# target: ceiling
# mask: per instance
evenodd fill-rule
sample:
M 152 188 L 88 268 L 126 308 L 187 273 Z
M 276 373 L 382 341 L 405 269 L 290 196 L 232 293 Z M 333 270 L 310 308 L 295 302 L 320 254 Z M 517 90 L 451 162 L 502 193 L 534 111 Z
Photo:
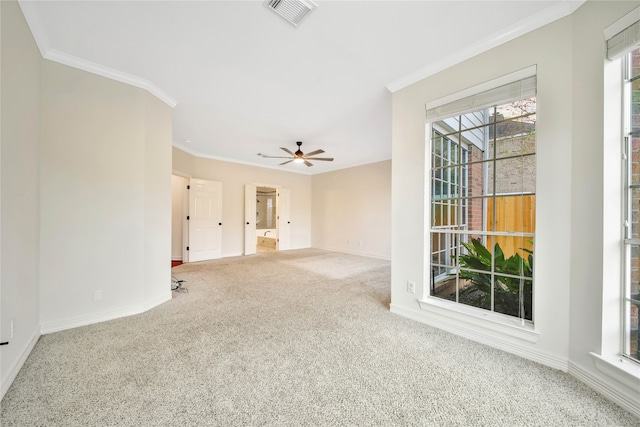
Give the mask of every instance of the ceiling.
M 268 9 L 263 1 L 68 1 L 23 1 L 19 2 L 43 57 L 147 89 L 174 108 L 173 143 L 188 152 L 205 157 L 311 174 L 391 159 L 391 93 L 433 73 L 573 12 L 583 1 L 316 1 L 316 8 L 296 27 Z M 333 162 L 314 162 L 313 168 L 297 163 L 277 166 L 283 160 L 262 158 L 257 153 L 287 156 L 279 147 L 296 150 L 296 141 L 303 141 L 302 151 L 326 150 L 320 157 L 335 157 Z

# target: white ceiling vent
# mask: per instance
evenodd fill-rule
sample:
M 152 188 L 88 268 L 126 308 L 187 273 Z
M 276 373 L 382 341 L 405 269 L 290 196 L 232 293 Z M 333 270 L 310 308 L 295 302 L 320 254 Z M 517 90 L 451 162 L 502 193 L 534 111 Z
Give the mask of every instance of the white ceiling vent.
M 292 24 L 297 27 L 305 16 L 316 7 L 315 3 L 309 0 L 268 0 L 264 2 L 266 7 L 272 10 Z

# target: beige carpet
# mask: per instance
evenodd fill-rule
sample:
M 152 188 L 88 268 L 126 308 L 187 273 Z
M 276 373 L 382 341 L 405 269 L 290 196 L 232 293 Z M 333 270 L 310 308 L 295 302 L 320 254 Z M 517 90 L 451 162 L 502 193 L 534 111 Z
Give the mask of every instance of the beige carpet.
M 173 275 L 185 280 L 189 293 L 174 293 L 173 300 L 140 315 L 43 336 L 2 402 L 1 426 L 449 426 L 639 426 L 640 420 L 565 374 L 389 313 L 390 265 L 387 261 L 310 249 L 282 252 L 265 252 L 258 255 L 182 265 L 173 269 Z

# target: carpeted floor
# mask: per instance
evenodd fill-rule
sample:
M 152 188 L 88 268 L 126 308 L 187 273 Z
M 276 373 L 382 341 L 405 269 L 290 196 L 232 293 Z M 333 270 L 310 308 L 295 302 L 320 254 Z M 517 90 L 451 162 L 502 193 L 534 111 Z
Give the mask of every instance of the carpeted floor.
M 136 316 L 42 336 L 1 404 L 1 426 L 446 426 L 640 426 L 639 420 L 566 374 L 389 313 L 390 265 L 387 261 L 310 249 L 281 252 L 265 252 L 252 256 L 181 265 L 172 269 L 172 275 L 184 280 L 188 293 L 175 293 L 172 300 L 148 312 Z

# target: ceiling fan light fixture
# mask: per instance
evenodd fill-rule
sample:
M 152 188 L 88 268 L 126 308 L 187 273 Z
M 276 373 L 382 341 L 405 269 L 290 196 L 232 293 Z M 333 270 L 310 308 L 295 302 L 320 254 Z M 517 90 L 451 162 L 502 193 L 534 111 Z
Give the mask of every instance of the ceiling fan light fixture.
M 293 160 L 296 163 L 303 163 L 304 161 L 305 160 L 301 157 L 298 157 Z

